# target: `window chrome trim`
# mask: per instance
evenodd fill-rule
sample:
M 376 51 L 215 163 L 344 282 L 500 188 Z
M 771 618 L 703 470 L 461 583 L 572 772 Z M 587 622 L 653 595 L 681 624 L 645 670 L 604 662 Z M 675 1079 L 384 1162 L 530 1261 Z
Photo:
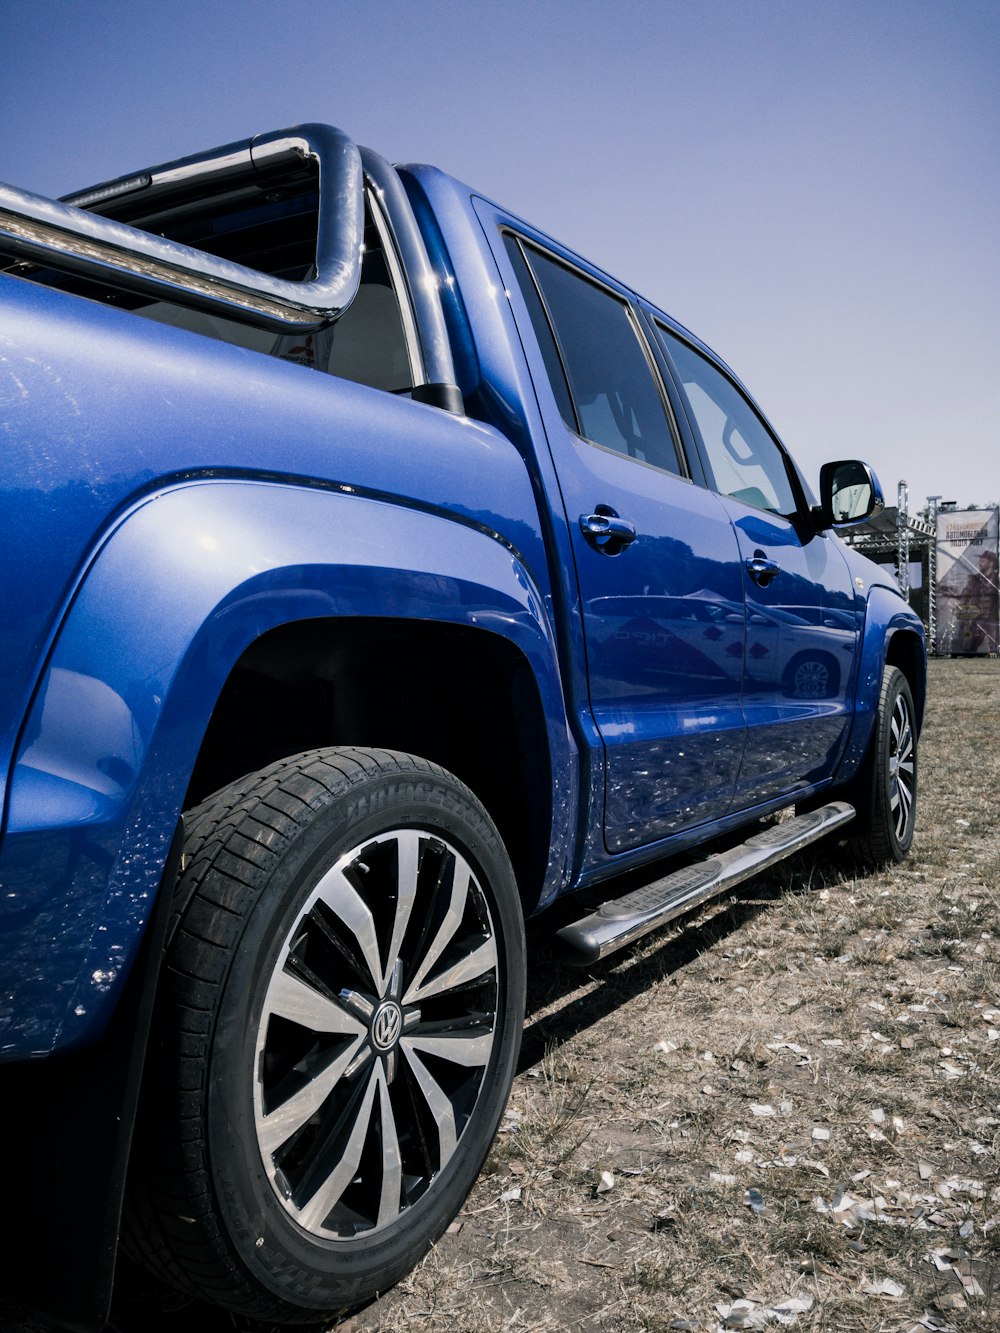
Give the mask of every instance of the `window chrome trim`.
M 20 259 L 85 276 L 282 331 L 319 329 L 345 310 L 357 293 L 360 280 L 364 219 L 363 181 L 359 150 L 346 135 L 330 126 L 311 124 L 263 135 L 164 165 L 54 201 L 0 183 L 0 245 Z M 301 283 L 280 279 L 143 231 L 80 207 L 80 203 L 96 207 L 133 192 L 164 196 L 191 185 L 283 169 L 297 162 L 316 161 L 320 176 L 315 278 Z
M 411 384 L 415 386 L 426 382 L 419 337 L 405 274 L 398 255 L 393 235 L 381 203 L 380 190 L 366 177 L 368 185 L 366 196 L 372 222 L 378 234 L 392 289 L 399 311 L 410 371 Z
M 379 210 L 372 209 L 381 236 L 380 212 L 390 234 L 391 244 L 383 243 L 394 284 L 399 280 L 397 292 L 402 308 L 408 303 L 418 348 L 417 364 L 414 368 L 414 383 L 455 385 L 456 375 L 438 284 L 408 198 L 395 168 L 373 150 L 361 146 L 360 151 L 363 170 L 379 204 Z
M 557 401 L 557 409 L 566 426 L 581 439 L 591 444 L 597 444 L 584 435 L 577 405 L 571 382 L 563 349 L 548 302 L 535 272 L 527 257 L 528 241 L 513 229 L 501 227 L 502 238 L 510 237 L 518 248 L 525 269 L 534 288 L 539 305 L 545 318 L 563 377 L 569 404 L 573 414 L 575 426 L 565 421 Z M 539 253 L 544 255 L 548 253 L 539 248 Z M 529 324 L 531 318 L 529 309 Z M 519 276 L 515 273 L 515 280 Z

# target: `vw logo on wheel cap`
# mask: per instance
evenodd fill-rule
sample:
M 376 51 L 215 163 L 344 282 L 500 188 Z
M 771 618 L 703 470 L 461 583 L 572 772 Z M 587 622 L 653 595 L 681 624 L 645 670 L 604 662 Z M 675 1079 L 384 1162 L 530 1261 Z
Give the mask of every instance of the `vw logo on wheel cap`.
M 380 1051 L 386 1051 L 392 1048 L 398 1040 L 402 1029 L 402 1015 L 399 1005 L 392 1001 L 385 1001 L 376 1011 L 371 1024 L 371 1038 L 373 1046 Z

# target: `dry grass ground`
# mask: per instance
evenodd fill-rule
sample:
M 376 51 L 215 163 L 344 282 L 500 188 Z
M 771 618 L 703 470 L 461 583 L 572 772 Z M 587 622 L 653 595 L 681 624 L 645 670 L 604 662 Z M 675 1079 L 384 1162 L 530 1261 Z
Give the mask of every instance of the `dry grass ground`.
M 342 1333 L 525 1330 L 708 1330 L 761 1327 L 877 1333 L 917 1330 L 1000 1331 L 1000 661 L 938 661 L 931 663 L 931 695 L 921 754 L 921 813 L 913 853 L 901 867 L 866 875 L 827 844 L 779 868 L 619 957 L 581 974 L 552 960 L 544 921 L 531 932 L 529 1013 L 521 1065 L 501 1134 L 458 1222 L 409 1279 L 341 1327 Z M 117 1333 L 182 1333 L 194 1313 L 155 1314 L 132 1298 L 114 1311 Z M 206 1312 L 196 1323 L 204 1333 L 232 1330 L 230 1317 Z M 38 1325 L 1 1319 L 0 1328 L 29 1333 Z
M 532 938 L 532 989 L 522 1065 L 503 1130 L 458 1224 L 411 1277 L 353 1322 L 357 1330 L 671 1330 L 794 1325 L 799 1330 L 1000 1329 L 1000 662 L 942 660 L 931 663 L 931 698 L 922 747 L 921 817 L 912 856 L 899 868 L 866 875 L 827 846 L 779 867 L 680 926 L 585 974 L 552 964 L 541 929 Z

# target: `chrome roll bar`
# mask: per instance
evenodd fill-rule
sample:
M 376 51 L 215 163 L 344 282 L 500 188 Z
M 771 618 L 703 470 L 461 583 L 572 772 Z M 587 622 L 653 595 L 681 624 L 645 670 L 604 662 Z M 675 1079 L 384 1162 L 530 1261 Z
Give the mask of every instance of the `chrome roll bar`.
M 359 289 L 364 228 L 364 187 L 359 149 L 346 135 L 330 126 L 310 124 L 255 137 L 111 181 L 56 202 L 0 183 L 0 245 L 19 259 L 107 282 L 118 282 L 165 300 L 180 300 L 232 318 L 250 320 L 279 330 L 320 328 L 348 307 Z M 320 200 L 315 276 L 301 283 L 280 279 L 105 217 L 91 209 L 133 193 L 152 203 L 190 189 L 224 184 L 248 173 L 265 175 L 313 160 L 319 168 Z

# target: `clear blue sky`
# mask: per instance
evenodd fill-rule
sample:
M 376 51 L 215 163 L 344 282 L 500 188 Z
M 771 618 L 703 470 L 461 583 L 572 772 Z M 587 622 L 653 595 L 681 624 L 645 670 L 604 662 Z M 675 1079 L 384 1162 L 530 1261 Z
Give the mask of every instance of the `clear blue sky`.
M 898 478 L 908 479 L 914 509 L 929 492 L 966 504 L 1000 500 L 1000 0 L 814 0 L 510 1 L 290 0 L 0 0 L 0 179 L 52 195 L 202 148 L 305 120 L 328 120 L 395 161 L 431 161 L 495 197 L 638 288 L 709 342 L 741 374 L 813 481 L 824 459 L 861 456 L 876 465 L 892 503 Z

